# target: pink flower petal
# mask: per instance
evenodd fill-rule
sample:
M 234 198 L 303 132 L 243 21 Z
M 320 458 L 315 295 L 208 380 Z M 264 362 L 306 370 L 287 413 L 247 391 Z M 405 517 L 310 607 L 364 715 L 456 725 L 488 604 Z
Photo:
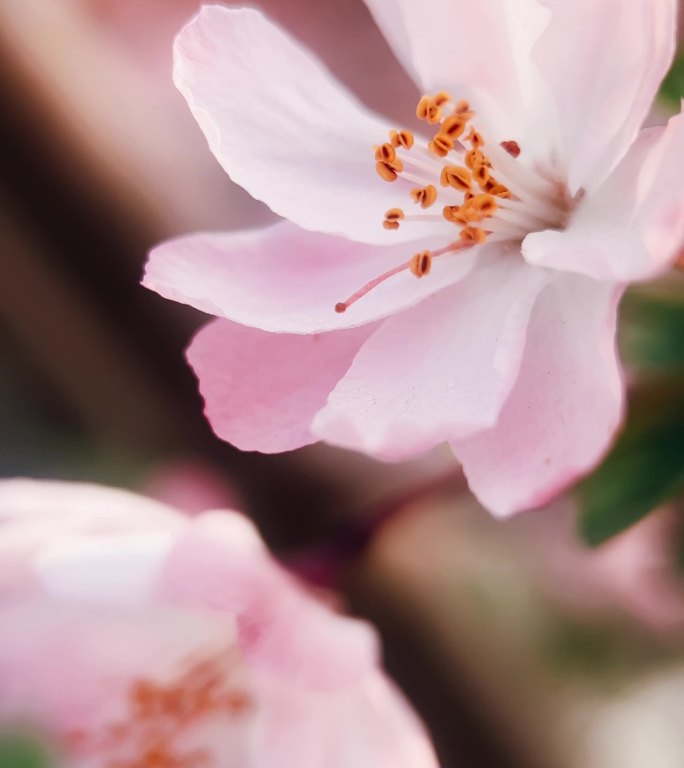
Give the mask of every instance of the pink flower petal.
M 488 0 L 477 2 L 466 0 L 395 0 L 365 0 L 375 20 L 401 62 L 424 92 L 433 92 L 443 89 L 455 89 L 453 95 L 457 100 L 474 92 L 487 97 L 488 106 L 495 109 L 507 129 L 517 124 L 520 130 L 535 94 L 538 74 L 530 64 L 531 50 L 548 23 L 548 13 L 534 0 Z M 520 139 L 520 134 L 503 137 L 510 139 Z
M 0 730 L 19 725 L 48 735 L 64 762 L 72 766 L 147 764 L 160 755 L 179 765 L 200 760 L 220 766 L 304 768 L 372 768 L 389 765 L 405 768 L 438 768 L 425 733 L 406 703 L 378 668 L 378 636 L 367 623 L 337 615 L 308 593 L 271 558 L 252 523 L 236 512 L 208 512 L 190 520 L 180 513 L 126 493 L 83 485 L 30 481 L 0 481 L 0 553 L 15 561 L 13 570 L 1 561 L 5 580 L 0 587 Z M 116 587 L 115 580 L 100 576 L 117 558 L 119 585 L 129 582 L 127 550 L 138 574 L 146 556 L 156 576 L 137 594 Z M 146 545 L 150 536 L 174 538 L 160 562 L 159 551 Z M 26 572 L 55 576 L 24 590 Z
M 309 430 L 316 411 L 323 407 L 330 392 L 347 370 L 359 348 L 377 326 L 371 325 L 360 328 L 310 336 L 269 333 L 221 320 L 208 324 L 197 334 L 188 351 L 188 359 L 198 377 L 201 391 L 206 403 L 206 414 L 216 434 L 241 449 L 273 453 L 291 450 L 314 442 L 318 439 Z
M 158 529 L 163 528 L 170 532 L 178 531 L 185 523 L 174 510 L 162 504 L 122 490 L 60 481 L 37 482 L 27 478 L 0 481 L 0 594 L 18 589 L 23 592 L 29 585 L 34 588 L 37 575 L 33 558 L 38 551 L 44 552 L 49 541 L 56 565 L 60 548 L 71 549 L 71 561 L 77 569 L 74 557 L 78 552 L 97 551 L 101 544 L 112 559 L 112 569 L 121 568 L 121 561 L 115 562 L 118 548 L 117 541 L 123 545 L 132 536 L 140 536 L 139 554 L 162 553 L 164 545 L 157 535 Z M 113 590 L 127 585 L 140 592 L 140 582 L 134 583 L 136 578 L 146 581 L 145 568 L 141 559 L 139 571 L 130 574 L 118 584 L 103 561 L 98 564 L 102 580 L 107 578 Z M 45 561 L 42 578 L 49 582 L 49 570 Z M 121 509 L 130 510 L 130 517 L 121 515 Z
M 370 246 L 303 230 L 286 221 L 269 228 L 237 233 L 191 235 L 164 243 L 151 252 L 142 284 L 167 298 L 189 304 L 203 311 L 268 331 L 291 333 L 313 333 L 360 325 L 386 316 L 418 302 L 426 296 L 458 280 L 468 272 L 476 258 L 470 252 L 436 259 L 428 279 L 418 280 L 407 270 L 388 279 L 343 313 L 335 312 L 335 305 L 346 299 L 369 281 L 406 262 L 416 253 L 426 248 L 443 246 L 448 240 L 424 240 L 418 243 L 389 246 Z
M 278 757 L 276 764 L 285 768 L 340 768 L 344 766 L 367 766 L 375 768 L 437 768 L 437 761 L 424 730 L 396 687 L 377 673 L 372 673 L 365 678 L 361 685 L 339 693 L 334 697 L 320 695 L 317 700 L 308 690 L 298 697 L 290 690 L 272 690 L 267 706 L 257 713 L 254 726 L 253 768 L 274 768 L 274 755 Z M 304 721 L 316 738 L 303 738 L 295 726 Z M 340 733 L 354 734 L 353 738 L 338 739 Z
M 606 451 L 619 425 L 622 413 L 623 387 L 615 349 L 616 309 L 622 289 L 577 276 L 561 276 L 541 292 L 530 321 L 527 342 L 519 376 L 494 428 L 451 445 L 462 463 L 471 488 L 483 504 L 496 515 L 503 516 L 544 504 L 596 464 Z
M 382 181 L 376 172 L 372 146 L 386 140 L 389 125 L 365 109 L 310 53 L 262 15 L 253 9 L 230 9 L 215 5 L 203 7 L 198 16 L 181 32 L 176 41 L 174 78 L 207 138 L 212 151 L 231 178 L 280 215 L 309 230 L 328 232 L 371 243 L 395 242 L 412 238 L 408 228 L 390 232 L 381 228 L 384 212 L 398 203 L 396 186 Z
M 415 307 L 385 321 L 361 349 L 347 373 L 330 395 L 327 406 L 314 418 L 313 431 L 328 442 L 360 450 L 388 459 L 402 459 L 426 450 L 437 444 L 494 424 L 500 409 L 517 375 L 523 348 L 529 314 L 539 291 L 548 279 L 546 271 L 528 268 L 517 255 L 493 245 L 488 259 L 484 250 L 480 253 L 481 266 L 466 279 Z
M 533 233 L 525 239 L 522 251 L 528 263 L 574 272 L 602 280 L 624 282 L 649 278 L 666 268 L 674 261 L 684 241 L 684 190 L 681 184 L 681 170 L 684 166 L 684 117 L 680 114 L 670 120 L 667 127 L 646 129 L 602 187 L 580 204 L 566 230 Z
M 649 111 L 659 85 L 671 64 L 675 45 L 676 0 L 572 0 L 541 0 L 552 12 L 550 25 L 535 50 L 534 58 L 547 81 L 556 103 L 559 159 L 569 172 L 569 186 L 572 193 L 583 186 L 597 186 L 627 151 Z
M 333 614 L 327 607 L 316 602 L 264 552 L 244 551 L 234 544 L 233 527 L 227 513 L 206 513 L 194 519 L 187 536 L 183 537 L 170 555 L 162 582 L 162 594 L 186 606 L 204 607 L 236 617 L 241 650 L 250 664 L 290 683 L 323 691 L 355 683 L 374 668 L 378 656 L 377 637 L 369 625 Z

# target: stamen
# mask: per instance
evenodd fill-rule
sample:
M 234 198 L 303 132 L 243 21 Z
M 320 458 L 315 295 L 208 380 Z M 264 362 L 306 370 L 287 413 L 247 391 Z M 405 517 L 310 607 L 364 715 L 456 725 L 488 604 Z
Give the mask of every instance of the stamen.
M 398 170 L 388 163 L 382 162 L 376 162 L 376 170 L 378 174 L 384 181 L 391 182 L 395 181 L 398 177 Z
M 468 220 L 462 207 L 457 205 L 449 205 L 443 207 L 443 218 L 452 223 L 464 225 L 468 224 Z
M 460 115 L 466 120 L 472 119 L 474 116 L 474 112 L 471 112 L 469 102 L 466 100 L 460 100 L 456 105 L 455 112 Z
M 420 204 L 421 208 L 426 209 L 430 207 L 436 200 L 437 196 L 437 191 L 434 185 L 427 185 L 426 187 L 418 188 L 412 190 L 411 195 L 415 203 Z
M 432 261 L 432 255 L 429 250 L 425 250 L 412 257 L 411 262 L 410 270 L 418 279 L 430 273 Z
M 476 166 L 483 165 L 490 167 L 491 165 L 489 159 L 478 149 L 472 149 L 466 153 L 464 160 L 467 167 L 472 171 Z
M 375 157 L 376 161 L 386 163 L 393 163 L 396 159 L 396 151 L 394 147 L 391 143 L 386 143 L 377 147 L 375 153 Z
M 469 210 L 473 210 L 485 217 L 492 217 L 499 207 L 494 197 L 490 194 L 481 194 L 476 196 L 475 196 L 466 202 L 465 207 Z
M 388 142 L 374 147 L 377 173 L 386 181 L 394 181 L 398 178 L 415 186 L 410 191 L 411 199 L 425 211 L 440 198 L 441 215 L 436 212 L 405 215 L 401 207 L 386 211 L 383 226 L 389 230 L 397 230 L 401 224 L 447 222 L 458 226 L 458 240 L 441 250 L 421 251 L 409 261 L 392 269 L 363 286 L 346 301 L 336 304 L 336 311 L 341 312 L 388 278 L 405 270 L 419 277 L 429 274 L 433 259 L 442 254 L 479 245 L 492 238 L 491 242 L 520 241 L 528 232 L 565 225 L 568 208 L 577 201 L 571 200 L 564 185 L 553 176 L 545 176 L 542 170 L 516 161 L 522 152 L 518 141 L 510 140 L 485 146 L 485 139 L 472 122 L 475 114 L 466 100 L 455 102 L 447 92 L 422 95 L 416 109 L 417 117 L 435 127 L 432 136 L 417 142 L 410 131 L 390 130 Z M 456 164 L 444 160 L 453 152 L 457 155 Z M 437 177 L 443 189 L 438 192 Z
M 456 189 L 462 191 L 470 191 L 472 182 L 472 177 L 470 171 L 466 168 L 453 165 L 447 165 L 441 170 L 440 183 L 444 186 L 451 186 Z
M 433 98 L 426 95 L 424 95 L 419 102 L 416 109 L 416 115 L 419 119 L 427 121 L 430 124 L 436 124 L 440 122 L 442 115 L 442 111 Z
M 449 136 L 442 134 L 438 134 L 434 139 L 429 142 L 428 146 L 429 150 L 438 156 L 444 158 L 454 147 L 454 142 Z
M 455 141 L 457 139 L 462 135 L 465 129 L 467 122 L 462 115 L 452 115 L 444 120 L 441 126 L 440 132 Z
M 484 145 L 484 141 L 480 133 L 476 131 L 472 126 L 468 135 L 465 139 L 465 141 L 470 142 L 473 149 L 479 149 Z
M 385 219 L 383 223 L 384 228 L 390 230 L 395 230 L 399 228 L 399 221 L 405 218 L 404 212 L 398 208 L 389 209 L 385 214 Z
M 414 143 L 414 137 L 411 131 L 404 129 L 400 131 L 392 130 L 390 132 L 390 139 L 392 146 L 396 148 L 400 146 L 406 149 L 410 149 Z
M 474 166 L 472 170 L 474 179 L 482 189 L 486 189 L 486 187 L 490 179 L 489 169 L 485 163 L 479 163 Z
M 518 158 L 521 152 L 521 148 L 517 142 L 512 140 L 500 142 L 500 146 L 510 155 L 514 158 Z
M 480 244 L 486 241 L 487 235 L 481 228 L 466 227 L 460 232 L 460 237 L 466 242 L 474 244 Z
M 446 254 L 460 251 L 472 247 L 475 241 L 466 241 L 465 238 L 446 247 L 431 252 L 425 251 L 418 254 L 408 261 L 393 268 L 375 278 L 364 285 L 343 302 L 338 302 L 335 306 L 336 313 L 344 313 L 348 308 L 366 295 L 375 288 L 390 278 L 407 270 L 413 271 L 414 262 L 417 256 L 422 256 L 427 253 L 430 258 L 430 266 L 434 259 Z

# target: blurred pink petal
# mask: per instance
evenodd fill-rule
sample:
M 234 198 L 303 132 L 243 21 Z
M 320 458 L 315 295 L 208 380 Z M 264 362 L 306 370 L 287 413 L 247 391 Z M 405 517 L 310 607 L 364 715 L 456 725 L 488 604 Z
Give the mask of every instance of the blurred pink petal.
M 657 631 L 680 631 L 684 625 L 684 583 L 676 569 L 673 542 L 677 535 L 678 521 L 674 510 L 663 507 L 597 549 L 589 549 L 578 540 L 576 529 L 577 511 L 571 503 L 561 503 L 521 521 L 521 525 L 509 530 L 509 534 L 520 536 L 525 547 L 526 557 L 538 565 L 538 582 L 557 599 L 579 612 L 605 615 L 616 608 Z
M 385 765 L 436 768 L 435 757 L 418 721 L 378 668 L 376 635 L 366 623 L 338 616 L 310 596 L 270 558 L 253 526 L 241 515 L 228 511 L 208 513 L 192 518 L 127 493 L 85 485 L 19 480 L 0 482 L 0 549 L 4 555 L 0 610 L 0 723 L 37 726 L 59 742 L 69 765 L 75 768 L 121 764 L 219 765 L 234 768 L 282 766 L 317 768 L 324 764 L 348 768 Z
M 677 173 L 682 142 L 678 117 L 663 132 L 648 133 L 629 151 L 673 55 L 675 2 L 636 0 L 625 13 L 617 0 L 569 4 L 554 0 L 494 0 L 474 5 L 463 0 L 386 3 L 366 2 L 396 53 L 420 85 L 431 89 L 415 113 L 428 123 L 424 133 L 393 135 L 325 74 L 308 52 L 256 11 L 207 7 L 181 32 L 176 45 L 176 79 L 219 161 L 241 185 L 299 226 L 364 242 L 405 244 L 404 254 L 360 269 L 338 244 L 320 242 L 321 254 L 308 282 L 301 253 L 284 227 L 249 239 L 269 251 L 249 260 L 256 273 L 244 269 L 244 240 L 206 243 L 207 254 L 198 256 L 199 240 L 167 244 L 152 255 L 146 284 L 164 294 L 220 315 L 273 332 L 308 332 L 377 320 L 395 312 L 359 348 L 313 420 L 313 430 L 321 439 L 385 458 L 406 458 L 447 440 L 464 466 L 473 491 L 495 514 L 504 515 L 548 501 L 598 462 L 610 445 L 622 415 L 623 387 L 614 348 L 616 305 L 626 283 L 668 269 L 684 241 L 684 185 Z M 492 248 L 516 265 L 512 278 L 489 267 Z M 253 447 L 269 450 L 261 419 L 252 417 Z M 290 297 L 263 308 L 280 287 Z M 244 444 L 250 424 L 239 416 L 240 439 Z M 220 434 L 233 441 L 237 434 L 232 426 Z M 270 251 L 283 259 L 271 270 Z M 242 368 L 235 358 L 220 365 Z
M 239 506 L 238 500 L 240 495 L 238 490 L 225 476 L 199 460 L 187 459 L 179 459 L 162 464 L 152 469 L 146 476 L 143 483 L 138 486 L 138 490 L 153 498 L 165 503 L 174 505 L 176 509 L 192 515 L 211 509 L 235 508 Z

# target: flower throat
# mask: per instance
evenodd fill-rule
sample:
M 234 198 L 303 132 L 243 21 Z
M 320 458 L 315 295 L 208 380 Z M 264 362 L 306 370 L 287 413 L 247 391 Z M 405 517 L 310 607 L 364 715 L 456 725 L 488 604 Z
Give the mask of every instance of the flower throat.
M 434 128 L 432 138 L 422 144 L 410 130 L 390 130 L 389 141 L 373 148 L 377 173 L 384 182 L 409 182 L 407 194 L 418 211 L 410 214 L 399 206 L 386 211 L 382 225 L 388 230 L 396 230 L 404 224 L 449 222 L 459 230 L 457 238 L 441 249 L 421 251 L 405 262 L 375 278 L 335 307 L 336 312 L 344 312 L 353 304 L 387 279 L 408 270 L 419 279 L 429 274 L 434 259 L 449 253 L 459 252 L 489 241 L 521 241 L 529 232 L 565 226 L 571 203 L 564 185 L 538 171 L 534 173 L 518 162 L 522 149 L 514 139 L 485 147 L 485 139 L 473 124 L 475 114 L 466 100 L 455 102 L 447 92 L 440 92 L 433 96 L 423 95 L 417 104 L 416 116 Z

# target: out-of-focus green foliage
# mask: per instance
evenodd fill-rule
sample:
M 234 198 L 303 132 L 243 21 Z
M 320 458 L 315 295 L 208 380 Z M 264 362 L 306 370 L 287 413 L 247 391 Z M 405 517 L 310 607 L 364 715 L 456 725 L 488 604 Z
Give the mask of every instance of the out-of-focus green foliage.
M 583 537 L 588 544 L 597 545 L 625 529 L 642 518 L 656 507 L 684 492 L 684 378 L 677 377 L 671 381 L 645 384 L 634 390 L 630 398 L 627 424 L 611 453 L 599 468 L 579 486 L 579 494 L 581 506 L 580 529 Z
M 52 768 L 46 749 L 39 741 L 25 735 L 9 734 L 0 734 L 0 768 Z
M 635 291 L 629 292 L 623 301 L 621 310 L 620 339 L 621 357 L 628 367 L 640 373 L 684 374 L 684 280 L 681 294 Z
M 621 357 L 626 367 L 630 387 L 626 425 L 611 452 L 598 469 L 579 486 L 581 535 L 588 544 L 597 545 L 622 531 L 645 516 L 656 507 L 684 493 L 684 280 L 681 275 L 673 274 L 660 283 L 632 289 L 626 296 L 621 307 L 619 342 Z
M 595 687 L 604 684 L 609 686 L 633 674 L 635 669 L 644 670 L 655 665 L 661 665 L 668 656 L 668 649 L 662 645 L 655 644 L 652 637 L 628 631 L 625 624 L 611 616 L 605 616 L 601 619 L 578 618 L 564 613 L 553 613 L 553 619 L 545 627 L 540 639 L 539 655 L 556 674 L 566 677 L 576 682 L 585 677 Z
M 684 56 L 679 56 L 674 61 L 672 66 L 661 87 L 660 95 L 662 99 L 672 106 L 678 109 L 680 101 L 684 96 Z

